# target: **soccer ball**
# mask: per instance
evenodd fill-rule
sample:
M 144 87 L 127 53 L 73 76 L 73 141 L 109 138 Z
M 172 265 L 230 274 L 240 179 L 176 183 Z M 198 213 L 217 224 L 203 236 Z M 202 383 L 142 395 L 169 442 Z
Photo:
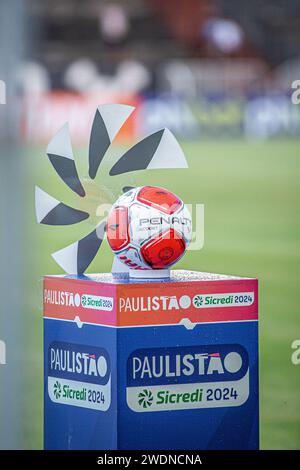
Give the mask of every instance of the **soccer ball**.
M 173 193 L 164 188 L 149 186 L 144 186 L 131 189 L 125 193 L 116 201 L 111 210 L 108 217 L 106 230 L 108 243 L 118 259 L 132 269 L 140 270 L 159 269 L 167 269 L 182 257 L 191 239 L 192 233 L 192 226 L 190 213 L 180 198 Z

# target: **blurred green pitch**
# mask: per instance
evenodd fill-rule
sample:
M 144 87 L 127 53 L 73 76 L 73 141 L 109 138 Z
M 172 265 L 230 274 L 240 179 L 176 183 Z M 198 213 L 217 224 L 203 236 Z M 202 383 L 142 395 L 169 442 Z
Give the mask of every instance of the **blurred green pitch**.
M 188 269 L 258 277 L 260 288 L 260 381 L 261 448 L 300 449 L 300 367 L 291 363 L 291 344 L 294 339 L 300 339 L 300 314 L 299 310 L 300 280 L 300 141 L 276 140 L 269 142 L 226 141 L 206 142 L 181 142 L 189 163 L 189 169 L 136 173 L 130 184 L 155 184 L 167 187 L 180 195 L 186 203 L 203 203 L 205 207 L 205 245 L 201 252 L 188 252 L 184 258 L 176 267 Z M 50 253 L 69 244 L 88 233 L 92 226 L 88 221 L 76 226 L 52 228 L 36 225 L 34 211 L 34 185 L 38 184 L 51 195 L 75 207 L 78 198 L 71 191 L 64 187 L 45 156 L 45 147 L 29 148 L 25 155 L 27 172 L 28 241 L 28 254 L 31 258 L 27 281 L 28 285 L 28 328 L 27 332 L 30 368 L 26 376 L 26 392 L 24 396 L 25 427 L 24 432 L 24 448 L 42 448 L 42 311 L 42 275 L 62 272 L 51 258 Z M 112 257 L 105 241 L 103 248 L 90 267 L 88 272 L 109 271 Z M 85 148 L 75 150 L 83 179 L 87 173 Z M 121 148 L 115 148 L 112 160 L 121 152 Z M 99 174 L 94 187 L 100 186 Z

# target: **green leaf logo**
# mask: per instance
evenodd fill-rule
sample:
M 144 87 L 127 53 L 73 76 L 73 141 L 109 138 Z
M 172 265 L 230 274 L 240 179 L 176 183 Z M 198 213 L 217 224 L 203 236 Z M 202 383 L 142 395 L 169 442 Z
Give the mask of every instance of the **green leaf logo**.
M 204 299 L 202 295 L 195 295 L 193 298 L 193 303 L 194 307 L 199 308 L 203 305 L 203 303 Z
M 56 399 L 59 399 L 61 396 L 61 386 L 60 382 L 56 381 L 54 384 L 53 388 L 53 392 Z
M 87 297 L 84 295 L 82 295 L 81 302 L 82 302 L 82 306 L 85 306 L 87 303 Z
M 150 407 L 152 405 L 153 401 L 153 395 L 151 391 L 146 389 L 145 389 L 139 393 L 138 396 L 138 403 L 141 407 L 146 408 Z

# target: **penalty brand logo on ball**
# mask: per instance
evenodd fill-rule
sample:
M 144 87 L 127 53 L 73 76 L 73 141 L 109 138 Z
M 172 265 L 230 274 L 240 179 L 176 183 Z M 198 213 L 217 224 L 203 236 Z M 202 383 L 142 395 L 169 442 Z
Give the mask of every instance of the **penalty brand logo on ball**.
M 243 346 L 236 344 L 232 345 L 213 345 L 169 348 L 147 349 L 141 349 L 132 353 L 127 362 L 127 384 L 126 393 L 128 406 L 135 412 L 144 412 L 202 408 L 231 407 L 241 406 L 247 401 L 249 394 L 249 363 L 248 354 Z
M 67 405 L 93 409 L 100 411 L 107 411 L 111 402 L 111 377 L 109 356 L 106 350 L 98 347 L 88 346 L 59 342 L 52 342 L 48 349 L 48 393 L 52 402 Z

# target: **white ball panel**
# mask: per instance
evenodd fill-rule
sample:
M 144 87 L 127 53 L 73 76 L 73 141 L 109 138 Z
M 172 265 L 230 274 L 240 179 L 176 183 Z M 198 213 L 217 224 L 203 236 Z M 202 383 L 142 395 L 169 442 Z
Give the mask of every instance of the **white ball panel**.
M 164 231 L 169 228 L 169 224 L 166 220 L 165 214 L 162 214 L 159 210 L 152 207 L 148 207 L 138 202 L 136 202 L 130 206 L 129 213 L 129 219 L 130 235 L 132 242 L 136 245 L 140 247 L 149 239 L 157 237 L 159 233 Z
M 131 203 L 135 200 L 136 195 L 140 188 L 133 188 L 122 195 L 120 196 L 114 205 L 115 206 L 120 206 L 129 207 Z
M 129 267 L 133 267 L 133 268 L 137 266 L 145 268 L 149 268 L 143 261 L 140 256 L 139 251 L 139 249 L 135 247 L 130 244 L 130 245 L 125 248 L 116 254 L 117 257 L 124 263 Z

